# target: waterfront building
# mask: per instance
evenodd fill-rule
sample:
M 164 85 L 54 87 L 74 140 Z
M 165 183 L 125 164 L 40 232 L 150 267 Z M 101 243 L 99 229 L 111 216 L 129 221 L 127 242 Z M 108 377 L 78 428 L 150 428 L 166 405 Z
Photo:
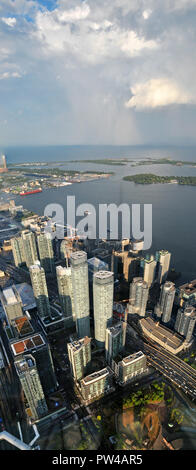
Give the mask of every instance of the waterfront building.
M 113 272 L 107 271 L 99 271 L 93 275 L 93 292 L 94 314 L 94 333 L 95 339 L 99 347 L 105 347 L 106 331 L 107 328 L 112 325 L 113 309 L 114 280 Z
M 196 320 L 196 312 L 194 307 L 193 306 L 189 306 L 187 305 L 184 309 L 182 308 L 179 309 L 177 315 L 175 325 L 175 330 L 181 335 L 185 337 L 187 342 L 191 340 Z
M 146 308 L 148 297 L 149 289 L 148 285 L 146 281 L 144 281 L 142 277 L 136 277 L 130 285 L 130 290 L 129 301 L 128 312 L 131 313 L 136 313 L 140 316 L 144 317 L 146 312 Z
M 86 337 L 81 339 L 80 339 L 67 344 L 68 353 L 70 364 L 72 375 L 75 380 L 78 381 L 84 377 L 89 371 L 89 369 L 91 361 L 91 338 Z
M 38 250 L 39 252 L 39 257 L 41 265 L 46 273 L 49 273 L 54 274 L 55 269 L 53 248 L 51 234 L 49 233 L 40 233 L 37 237 Z
M 20 381 L 27 403 L 27 412 L 30 418 L 36 420 L 47 414 L 48 410 L 42 386 L 40 380 L 36 365 L 36 362 L 32 355 L 30 354 L 24 357 L 22 356 L 16 359 L 15 364 L 16 371 Z
M 38 256 L 36 244 L 35 236 L 33 232 L 27 230 L 23 230 L 21 235 L 23 243 L 23 247 L 25 256 L 25 261 L 28 268 L 32 265 L 34 265 L 38 260 Z
M 19 236 L 11 239 L 11 244 L 14 261 L 16 267 L 19 267 L 25 264 L 26 262 L 25 254 L 24 251 L 23 240 L 21 236 Z
M 71 254 L 71 270 L 73 291 L 74 307 L 76 321 L 76 325 L 77 333 L 79 338 L 83 338 L 86 336 L 90 337 L 90 319 L 89 315 L 90 311 L 89 304 L 89 296 L 88 273 L 87 254 L 83 251 L 76 251 Z
M 114 273 L 114 275 L 118 277 L 122 277 L 122 275 L 127 282 L 131 282 L 132 281 L 134 277 L 139 276 L 140 270 L 140 266 L 141 256 L 138 251 L 134 251 L 130 250 L 128 251 L 125 250 L 121 251 L 113 251 L 112 255 L 112 259 L 111 268 Z
M 155 279 L 156 271 L 156 267 L 157 263 L 152 254 L 149 258 L 150 259 L 146 258 L 140 263 L 143 263 L 143 278 L 146 283 L 147 281 L 147 284 L 149 288 L 153 285 Z
M 193 280 L 189 282 L 180 286 L 176 289 L 176 302 L 179 306 L 183 306 L 184 307 L 187 305 L 191 305 L 196 306 L 196 280 Z
M 71 267 L 65 268 L 61 266 L 57 266 L 56 270 L 57 278 L 58 291 L 59 295 L 59 299 L 61 307 L 63 313 L 66 318 L 71 318 L 75 321 L 74 299 L 73 293 L 72 276 Z
M 105 369 L 100 370 L 89 375 L 83 378 L 80 382 L 80 389 L 83 399 L 87 403 L 99 398 L 102 396 L 107 394 L 114 390 L 113 383 L 113 374 L 112 370 L 108 367 L 103 368 Z
M 176 355 L 185 349 L 187 344 L 182 337 L 176 332 L 174 332 L 170 329 L 156 321 L 155 321 L 150 317 L 140 318 L 140 325 L 142 329 L 143 335 L 155 342 L 173 354 Z
M 23 316 L 22 301 L 18 292 L 14 286 L 11 287 L 2 290 L 1 299 L 2 305 L 4 309 L 7 319 L 8 324 L 12 319 Z
M 117 381 L 121 384 L 119 385 L 124 385 L 128 382 L 133 381 L 136 379 L 145 372 L 147 371 L 147 361 L 146 356 L 142 353 L 144 352 L 139 351 L 124 358 L 118 364 L 116 370 Z
M 123 351 L 125 345 L 126 333 L 126 323 L 122 321 L 115 325 L 110 327 L 106 329 L 106 335 L 105 348 L 106 360 L 109 365 L 113 368 L 113 361 L 116 356 L 118 356 L 119 353 Z
M 41 317 L 46 317 L 50 316 L 50 306 L 48 292 L 46 281 L 45 273 L 43 268 L 41 267 L 39 261 L 35 264 L 30 266 L 29 270 L 30 272 L 31 281 L 35 298 L 37 307 L 38 313 Z
M 161 318 L 163 323 L 167 323 L 170 321 L 175 295 L 175 286 L 173 282 L 167 281 L 161 286 L 161 290 L 160 299 L 158 304 L 155 309 L 155 314 L 156 312 L 157 316 Z
M 155 258 L 157 262 L 157 279 L 158 283 L 162 284 L 163 283 L 166 281 L 168 274 L 170 265 L 171 253 L 170 253 L 166 250 L 161 250 L 156 252 Z

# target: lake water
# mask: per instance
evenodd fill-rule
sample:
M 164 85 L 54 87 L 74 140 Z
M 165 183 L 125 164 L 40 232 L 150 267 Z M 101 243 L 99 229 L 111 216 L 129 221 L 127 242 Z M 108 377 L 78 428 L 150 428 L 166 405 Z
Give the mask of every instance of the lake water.
M 196 277 L 196 226 L 195 213 L 196 187 L 186 186 L 180 186 L 176 184 L 137 185 L 132 182 L 123 181 L 123 176 L 139 173 L 154 173 L 158 175 L 189 176 L 196 176 L 196 168 L 189 166 L 155 165 L 132 167 L 130 163 L 124 166 L 114 166 L 85 163 L 81 160 L 90 159 L 116 158 L 145 159 L 149 157 L 154 159 L 165 158 L 196 162 L 196 147 L 178 147 L 134 147 L 122 146 L 118 147 L 108 146 L 62 146 L 58 147 L 28 147 L 7 148 L 3 149 L 6 154 L 8 163 L 14 163 L 38 161 L 45 162 L 60 161 L 65 163 L 60 168 L 85 171 L 86 170 L 112 172 L 116 173 L 107 180 L 80 183 L 62 188 L 45 190 L 40 194 L 24 197 L 16 197 L 16 202 L 42 215 L 47 203 L 58 203 L 64 207 L 66 221 L 66 199 L 68 195 L 76 195 L 76 206 L 81 203 L 91 203 L 96 207 L 101 203 L 115 203 L 119 206 L 122 202 L 130 204 L 137 203 L 142 204 L 147 203 L 152 204 L 153 224 L 153 238 L 150 252 L 160 249 L 168 249 L 172 254 L 171 265 L 183 273 L 179 282 L 190 280 Z M 69 164 L 69 160 L 76 161 Z

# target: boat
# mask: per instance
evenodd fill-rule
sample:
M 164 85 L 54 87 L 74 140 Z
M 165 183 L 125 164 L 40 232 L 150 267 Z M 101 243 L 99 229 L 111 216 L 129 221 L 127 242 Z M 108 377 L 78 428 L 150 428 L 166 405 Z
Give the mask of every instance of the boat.
M 40 188 L 38 189 L 28 191 L 24 191 L 20 192 L 20 196 L 30 195 L 33 194 L 42 192 L 42 189 Z

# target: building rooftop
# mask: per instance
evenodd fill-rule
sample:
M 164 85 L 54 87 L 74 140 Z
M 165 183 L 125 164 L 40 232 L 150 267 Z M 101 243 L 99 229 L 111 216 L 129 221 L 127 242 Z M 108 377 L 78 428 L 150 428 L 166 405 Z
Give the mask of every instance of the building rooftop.
M 193 280 L 189 283 L 187 283 L 181 286 L 179 286 L 179 290 L 188 295 L 190 295 L 196 293 L 196 280 Z
M 21 283 L 19 284 L 15 284 L 15 288 L 19 294 L 21 298 L 24 309 L 29 310 L 30 310 L 36 307 L 36 304 L 34 295 L 32 287 L 29 284 L 25 283 Z
M 14 356 L 16 356 L 32 350 L 32 349 L 36 349 L 40 347 L 41 346 L 45 345 L 45 343 L 41 335 L 40 334 L 36 334 L 32 336 L 31 336 L 20 341 L 17 341 L 11 344 L 11 347 L 14 354 Z
M 14 292 L 13 288 L 11 287 L 9 288 L 3 289 L 3 295 L 6 302 L 6 303 L 10 305 L 11 304 L 17 303 L 18 301 Z
M 176 354 L 182 347 L 184 340 L 181 336 L 166 327 L 162 325 L 158 322 L 155 322 L 152 318 L 148 317 L 149 318 L 142 318 L 140 321 L 141 326 L 144 331 L 145 332 L 151 336 L 152 336 L 154 340 L 159 342 L 163 344 L 163 346 L 167 347 L 171 350 Z
M 92 339 L 87 336 L 84 337 L 84 338 L 68 343 L 69 347 L 74 351 L 78 351 L 83 345 L 86 345 L 90 343 Z
M 140 352 L 137 352 L 126 357 L 122 359 L 122 362 L 127 365 L 128 364 L 133 362 L 137 360 L 145 357 L 145 356 L 142 351 L 138 351 Z
M 18 374 L 19 375 L 20 375 L 28 371 L 30 368 L 35 367 L 36 363 L 35 364 L 35 360 L 31 355 L 27 355 L 29 356 L 23 357 L 15 361 L 16 370 Z
M 11 326 L 15 328 L 19 336 L 26 336 L 33 333 L 34 330 L 33 329 L 27 317 L 26 316 L 22 316 L 22 317 L 17 318 L 11 321 Z
M 99 380 L 108 375 L 112 373 L 111 369 L 108 367 L 103 368 L 105 369 L 100 370 L 89 375 L 85 377 L 81 380 L 81 384 L 82 383 L 85 385 L 90 384 L 88 383 L 93 382 Z

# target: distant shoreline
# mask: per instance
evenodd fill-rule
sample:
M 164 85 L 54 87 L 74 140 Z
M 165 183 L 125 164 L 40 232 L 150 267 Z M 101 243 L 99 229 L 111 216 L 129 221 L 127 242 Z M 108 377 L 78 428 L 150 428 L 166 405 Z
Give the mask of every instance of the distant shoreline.
M 185 176 L 187 177 L 179 176 L 159 176 L 154 174 L 148 173 L 147 174 L 141 173 L 142 174 L 131 175 L 123 177 L 123 180 L 126 181 L 133 182 L 137 184 L 174 184 L 185 185 L 196 186 L 196 176 Z

